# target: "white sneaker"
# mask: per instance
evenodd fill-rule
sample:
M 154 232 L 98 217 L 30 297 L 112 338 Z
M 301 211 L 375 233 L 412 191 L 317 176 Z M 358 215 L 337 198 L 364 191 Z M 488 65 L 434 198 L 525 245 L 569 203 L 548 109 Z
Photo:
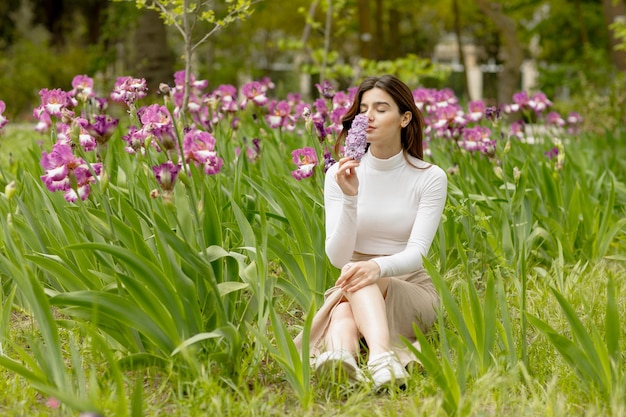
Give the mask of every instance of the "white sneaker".
M 370 358 L 367 365 L 375 390 L 378 390 L 386 386 L 395 386 L 400 387 L 406 384 L 409 377 L 409 374 L 403 366 L 394 352 L 388 351 Z
M 317 356 L 315 363 L 315 371 L 319 378 L 330 378 L 333 380 L 339 380 L 347 377 L 350 382 L 358 382 L 363 380 L 362 375 L 354 356 L 345 350 L 335 350 L 333 351 L 326 351 Z

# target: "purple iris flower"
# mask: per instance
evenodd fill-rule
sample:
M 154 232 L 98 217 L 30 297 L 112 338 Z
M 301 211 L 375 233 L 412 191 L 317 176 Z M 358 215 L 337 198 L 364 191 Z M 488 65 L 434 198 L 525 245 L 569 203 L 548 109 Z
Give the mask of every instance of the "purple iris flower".
M 95 138 L 96 142 L 102 145 L 106 144 L 117 128 L 119 120 L 108 115 L 100 114 L 102 115 L 95 115 L 94 120 L 90 122 L 84 119 L 76 119 L 84 121 L 79 123 L 89 134 Z
M 181 166 L 172 162 L 168 160 L 168 161 L 152 168 L 158 183 L 163 191 L 169 192 L 173 190 L 179 172 L 181 168 Z
M 332 99 L 335 95 L 335 89 L 331 82 L 327 80 L 323 80 L 321 84 L 316 84 L 316 87 L 319 93 L 326 99 Z

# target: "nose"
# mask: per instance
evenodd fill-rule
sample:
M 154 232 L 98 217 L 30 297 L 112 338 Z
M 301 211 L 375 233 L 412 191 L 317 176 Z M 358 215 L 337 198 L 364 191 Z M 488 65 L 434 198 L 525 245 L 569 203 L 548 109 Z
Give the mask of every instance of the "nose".
M 366 111 L 366 115 L 369 121 L 373 120 L 373 113 L 374 115 L 373 109 L 369 109 Z

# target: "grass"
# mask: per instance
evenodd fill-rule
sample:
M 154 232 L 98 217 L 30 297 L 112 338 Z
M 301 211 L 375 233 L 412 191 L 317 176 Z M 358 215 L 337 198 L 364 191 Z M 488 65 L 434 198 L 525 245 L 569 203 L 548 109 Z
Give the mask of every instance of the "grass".
M 302 407 L 275 362 L 268 358 L 244 379 L 234 384 L 212 376 L 210 369 L 192 382 L 181 380 L 176 373 L 146 371 L 142 376 L 143 416 L 199 416 L 204 415 L 227 416 L 358 416 L 444 416 L 442 392 L 426 372 L 415 369 L 406 390 L 383 395 L 373 394 L 366 388 L 346 392 L 345 387 L 313 383 L 314 400 L 309 407 Z M 528 368 L 521 363 L 513 367 L 496 365 L 479 377 L 469 381 L 460 401 L 458 415 L 469 416 L 499 416 L 506 415 L 529 416 L 624 416 L 626 411 L 623 399 L 609 410 L 597 395 L 588 391 L 564 361 L 540 334 L 530 331 Z M 624 288 L 626 271 L 621 263 L 601 262 L 576 275 L 568 297 L 588 326 L 602 328 L 604 316 L 606 277 L 611 274 L 618 277 L 617 287 Z M 43 397 L 16 375 L 0 369 L 0 392 L 4 393 L 0 402 L 0 414 L 4 416 L 71 416 L 76 414 L 68 410 L 50 408 Z M 554 277 L 535 277 L 528 286 L 529 311 L 541 314 L 553 327 L 567 333 L 567 323 L 556 300 L 550 296 L 549 287 L 554 284 Z M 118 405 L 115 387 L 105 376 L 109 370 L 106 361 L 95 358 L 95 367 L 87 370 L 100 376 L 97 403 L 102 404 L 106 415 L 114 415 Z M 28 340 L 36 330 L 28 314 L 13 312 L 8 338 L 21 345 Z M 89 340 L 70 330 L 60 333 L 66 354 L 72 341 L 80 340 L 77 348 L 84 355 L 91 355 Z M 285 296 L 277 293 L 277 302 L 286 320 L 292 305 Z M 127 398 L 132 398 L 136 373 L 124 373 Z M 621 318 L 626 314 L 626 294 L 621 293 L 617 301 Z M 458 278 L 452 274 L 444 278 L 452 285 Z M 244 362 L 241 367 L 251 365 Z

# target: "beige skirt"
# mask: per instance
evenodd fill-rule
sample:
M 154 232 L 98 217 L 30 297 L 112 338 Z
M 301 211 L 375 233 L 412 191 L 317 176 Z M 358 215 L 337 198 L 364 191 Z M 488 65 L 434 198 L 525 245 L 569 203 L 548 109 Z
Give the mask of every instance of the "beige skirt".
M 399 276 L 391 277 L 385 299 L 392 349 L 398 356 L 404 366 L 417 359 L 402 339 L 403 337 L 416 348 L 420 349 L 419 343 L 416 339 L 413 324 L 417 325 L 424 334 L 434 325 L 439 304 L 439 298 L 432 283 L 431 279 L 423 268 L 415 272 Z M 315 314 L 312 323 L 309 342 L 310 359 L 312 362 L 318 354 L 324 351 L 324 340 L 334 308 L 343 300 L 343 293 L 339 287 L 333 287 L 325 292 L 323 305 Z M 374 255 L 355 253 L 351 262 L 372 259 Z M 302 342 L 302 332 L 293 341 L 301 352 Z

